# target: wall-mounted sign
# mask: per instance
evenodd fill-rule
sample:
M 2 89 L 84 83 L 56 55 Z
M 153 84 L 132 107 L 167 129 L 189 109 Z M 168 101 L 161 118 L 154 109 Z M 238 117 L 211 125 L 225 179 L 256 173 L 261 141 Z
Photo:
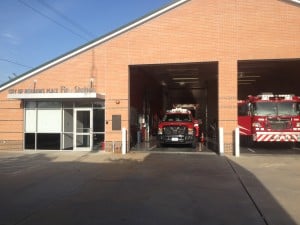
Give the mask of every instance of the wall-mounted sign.
M 37 93 L 41 94 L 44 93 L 92 93 L 96 92 L 95 88 L 84 87 L 76 86 L 72 88 L 62 86 L 59 88 L 46 88 L 38 89 L 40 88 L 22 89 L 10 89 L 8 90 L 8 94 L 30 94 Z

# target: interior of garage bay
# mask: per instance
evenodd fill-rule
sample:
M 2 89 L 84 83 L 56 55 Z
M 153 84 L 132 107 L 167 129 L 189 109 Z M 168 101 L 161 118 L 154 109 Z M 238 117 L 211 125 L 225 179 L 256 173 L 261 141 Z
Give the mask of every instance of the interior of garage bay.
M 130 101 L 130 147 L 134 148 L 137 144 L 155 139 L 158 124 L 166 110 L 170 109 L 179 105 L 193 105 L 197 107 L 193 111 L 194 117 L 200 121 L 201 131 L 208 141 L 211 137 L 211 130 L 214 125 L 217 133 L 218 109 L 218 61 L 211 62 L 201 62 L 181 63 L 129 65 Z M 238 100 L 243 100 L 249 95 L 257 95 L 265 92 L 277 94 L 289 94 L 300 95 L 300 91 L 297 84 L 299 79 L 300 69 L 300 59 L 262 59 L 258 60 L 238 60 L 237 67 L 236 81 L 238 85 Z

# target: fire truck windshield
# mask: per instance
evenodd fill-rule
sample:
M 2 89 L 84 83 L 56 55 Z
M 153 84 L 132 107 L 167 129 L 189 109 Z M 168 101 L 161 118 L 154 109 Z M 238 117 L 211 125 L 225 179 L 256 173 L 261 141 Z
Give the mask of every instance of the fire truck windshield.
M 247 103 L 240 103 L 242 104 L 238 104 L 238 116 L 247 116 L 249 112 L 249 107 Z
M 289 115 L 294 116 L 298 115 L 298 110 L 297 112 L 298 106 L 298 104 L 294 102 L 257 102 L 253 104 L 253 107 L 254 115 L 259 116 L 285 116 Z
M 181 121 L 186 122 L 191 122 L 192 120 L 191 115 L 189 114 L 184 114 L 180 113 L 176 114 L 172 113 L 173 114 L 166 114 L 163 119 L 164 122 L 169 122 L 176 121 L 183 122 Z

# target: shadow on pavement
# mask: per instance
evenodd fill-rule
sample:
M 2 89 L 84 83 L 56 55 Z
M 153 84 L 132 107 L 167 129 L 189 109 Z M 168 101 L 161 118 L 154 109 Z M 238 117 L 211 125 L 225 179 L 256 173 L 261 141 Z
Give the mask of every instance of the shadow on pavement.
M 292 225 L 297 224 L 291 217 L 287 211 L 281 205 L 270 192 L 266 187 L 266 185 L 260 182 L 256 176 L 247 169 L 243 167 L 239 164 L 235 162 L 233 160 L 227 159 L 233 170 L 237 179 L 238 179 L 249 198 L 253 203 L 259 213 L 264 220 L 265 224 L 269 225 L 292 224 Z M 282 177 L 278 176 L 275 185 L 277 186 L 273 188 L 282 188 L 280 181 Z M 293 193 L 286 193 L 286 196 L 293 195 Z M 255 158 L 251 164 L 255 165 Z M 294 196 L 294 200 L 297 200 L 297 196 Z M 240 160 L 236 159 L 237 162 Z M 274 174 L 271 175 L 274 176 Z
M 139 224 L 162 224 L 167 225 L 182 224 L 187 225 L 200 224 L 211 225 L 230 224 L 249 225 L 282 224 L 297 225 L 288 214 L 258 180 L 253 174 L 227 158 L 215 155 L 191 154 L 132 153 L 124 156 L 120 155 L 86 153 L 82 155 L 76 155 L 63 153 L 54 155 L 41 153 L 31 154 L 24 154 L 20 156 L 0 158 L 0 224 L 8 225 L 13 224 L 41 224 L 45 225 L 50 224 L 126 224 L 130 225 Z
M 266 143 L 255 143 L 253 146 L 249 147 L 245 146 L 241 146 L 241 153 L 244 154 L 252 154 L 271 155 L 299 155 L 300 153 L 300 147 L 298 143 L 289 143 L 279 142 L 275 142 L 271 143 L 270 142 Z

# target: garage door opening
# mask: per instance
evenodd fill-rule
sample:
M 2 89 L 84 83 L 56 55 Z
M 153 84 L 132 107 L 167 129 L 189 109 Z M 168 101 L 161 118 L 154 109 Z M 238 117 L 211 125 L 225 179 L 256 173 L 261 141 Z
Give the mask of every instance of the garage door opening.
M 277 147 L 282 145 L 279 149 L 282 153 L 291 151 L 286 149 L 294 148 L 300 140 L 300 132 L 297 121 L 300 121 L 300 103 L 299 99 L 300 93 L 298 86 L 300 70 L 300 59 L 280 59 L 276 60 L 256 60 L 238 61 L 238 83 L 239 111 L 238 119 L 241 136 L 241 152 L 248 153 L 272 152 L 274 149 L 274 143 L 277 143 Z M 250 94 L 252 97 L 248 97 Z M 278 152 L 278 148 L 275 149 Z
M 209 125 L 218 120 L 217 104 L 218 90 L 218 62 L 200 62 L 198 63 L 183 63 L 165 64 L 129 65 L 130 81 L 130 145 L 131 149 L 136 149 L 142 142 L 148 151 L 156 148 L 158 127 L 159 123 L 162 119 L 166 110 L 170 110 L 176 106 L 196 106 L 192 111 L 194 118 L 199 120 L 201 133 L 206 136 L 210 133 Z M 186 149 L 179 146 L 179 150 Z
M 238 99 L 245 99 L 249 95 L 256 95 L 260 94 L 264 92 L 271 92 L 277 94 L 290 94 L 292 93 L 299 96 L 300 94 L 300 90 L 298 84 L 300 80 L 299 76 L 300 72 L 300 59 L 280 59 L 276 60 L 246 60 L 238 61 Z

